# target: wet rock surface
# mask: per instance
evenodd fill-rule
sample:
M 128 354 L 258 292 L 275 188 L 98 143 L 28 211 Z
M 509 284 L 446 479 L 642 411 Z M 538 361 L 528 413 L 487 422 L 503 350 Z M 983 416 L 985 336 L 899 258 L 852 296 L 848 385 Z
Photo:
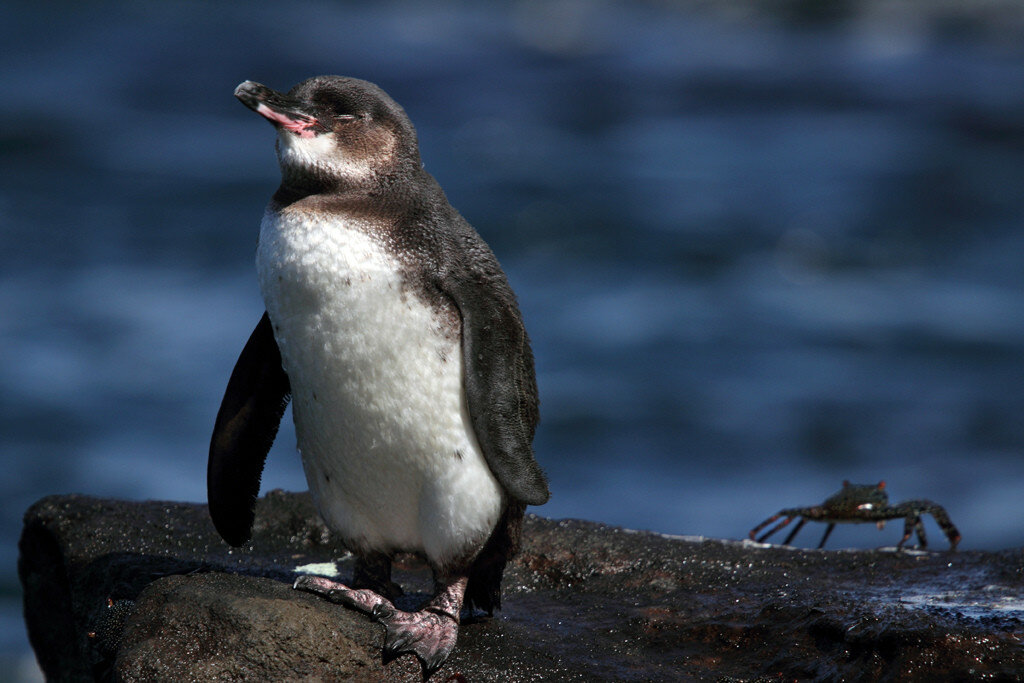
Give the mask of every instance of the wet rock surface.
M 523 551 L 506 573 L 503 608 L 495 617 L 465 620 L 456 650 L 435 681 L 461 674 L 466 681 L 599 680 L 1019 680 L 1024 674 L 1024 551 L 979 552 L 811 551 L 733 541 L 672 537 L 580 522 L 528 517 Z M 407 655 L 384 667 L 379 657 L 383 630 L 367 617 L 290 588 L 297 567 L 336 559 L 343 579 L 351 572 L 351 557 L 318 520 L 307 495 L 273 492 L 260 500 L 254 539 L 247 548 L 231 549 L 215 533 L 204 505 L 115 501 L 68 495 L 43 499 L 26 512 L 19 564 L 29 635 L 43 670 L 50 679 L 169 680 L 420 680 L 419 665 Z M 397 561 L 395 578 L 407 591 L 398 606 L 413 608 L 428 596 L 430 571 L 412 556 Z M 119 627 L 98 629 L 110 600 L 134 600 Z

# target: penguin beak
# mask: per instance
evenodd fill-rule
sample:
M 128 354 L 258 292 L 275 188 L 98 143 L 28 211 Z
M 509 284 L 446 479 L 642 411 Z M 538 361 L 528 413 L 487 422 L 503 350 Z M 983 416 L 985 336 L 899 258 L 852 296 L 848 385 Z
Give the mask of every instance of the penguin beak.
M 276 128 L 286 130 L 301 138 L 312 138 L 319 134 L 329 131 L 310 111 L 308 106 L 297 100 L 261 84 L 251 81 L 245 81 L 236 88 L 234 95 L 245 105 L 271 122 Z

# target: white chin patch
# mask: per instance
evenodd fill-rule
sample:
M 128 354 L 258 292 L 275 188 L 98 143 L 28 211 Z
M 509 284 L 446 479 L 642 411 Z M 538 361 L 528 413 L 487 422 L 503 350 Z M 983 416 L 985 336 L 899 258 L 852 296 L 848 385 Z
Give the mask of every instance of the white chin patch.
M 278 155 L 281 166 L 315 169 L 338 178 L 359 179 L 372 175 L 372 169 L 364 162 L 356 162 L 345 158 L 337 147 L 334 133 L 327 133 L 310 137 L 300 137 L 289 131 L 281 130 L 278 136 Z

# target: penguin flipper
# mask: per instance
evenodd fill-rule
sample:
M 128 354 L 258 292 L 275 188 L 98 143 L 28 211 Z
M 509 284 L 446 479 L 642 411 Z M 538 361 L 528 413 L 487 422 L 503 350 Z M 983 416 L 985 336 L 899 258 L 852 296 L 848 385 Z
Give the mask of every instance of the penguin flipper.
M 483 266 L 460 277 L 448 277 L 439 286 L 456 305 L 461 317 L 461 338 L 464 369 L 464 388 L 475 433 L 489 467 L 506 492 L 514 499 L 532 505 L 545 504 L 550 497 L 546 476 L 534 458 L 532 441 L 539 418 L 539 404 L 532 351 L 514 295 L 494 257 L 481 241 L 476 262 Z
M 250 539 L 262 471 L 267 453 L 272 445 L 290 396 L 290 383 L 282 367 L 280 352 L 275 340 L 268 315 L 264 313 L 241 353 L 231 374 L 215 423 L 210 446 L 207 478 L 210 515 L 218 532 L 231 546 L 240 546 Z

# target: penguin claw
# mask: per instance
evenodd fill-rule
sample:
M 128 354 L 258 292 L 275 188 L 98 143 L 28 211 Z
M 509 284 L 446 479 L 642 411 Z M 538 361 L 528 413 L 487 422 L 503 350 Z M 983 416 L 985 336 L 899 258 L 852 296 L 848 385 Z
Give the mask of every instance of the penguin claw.
M 448 614 L 425 610 L 413 613 L 404 612 L 380 605 L 374 608 L 374 615 L 380 623 L 385 626 L 385 640 L 382 652 L 382 660 L 386 664 L 403 654 L 414 654 L 421 664 L 425 681 L 442 666 L 453 650 L 457 639 L 459 623 Z

